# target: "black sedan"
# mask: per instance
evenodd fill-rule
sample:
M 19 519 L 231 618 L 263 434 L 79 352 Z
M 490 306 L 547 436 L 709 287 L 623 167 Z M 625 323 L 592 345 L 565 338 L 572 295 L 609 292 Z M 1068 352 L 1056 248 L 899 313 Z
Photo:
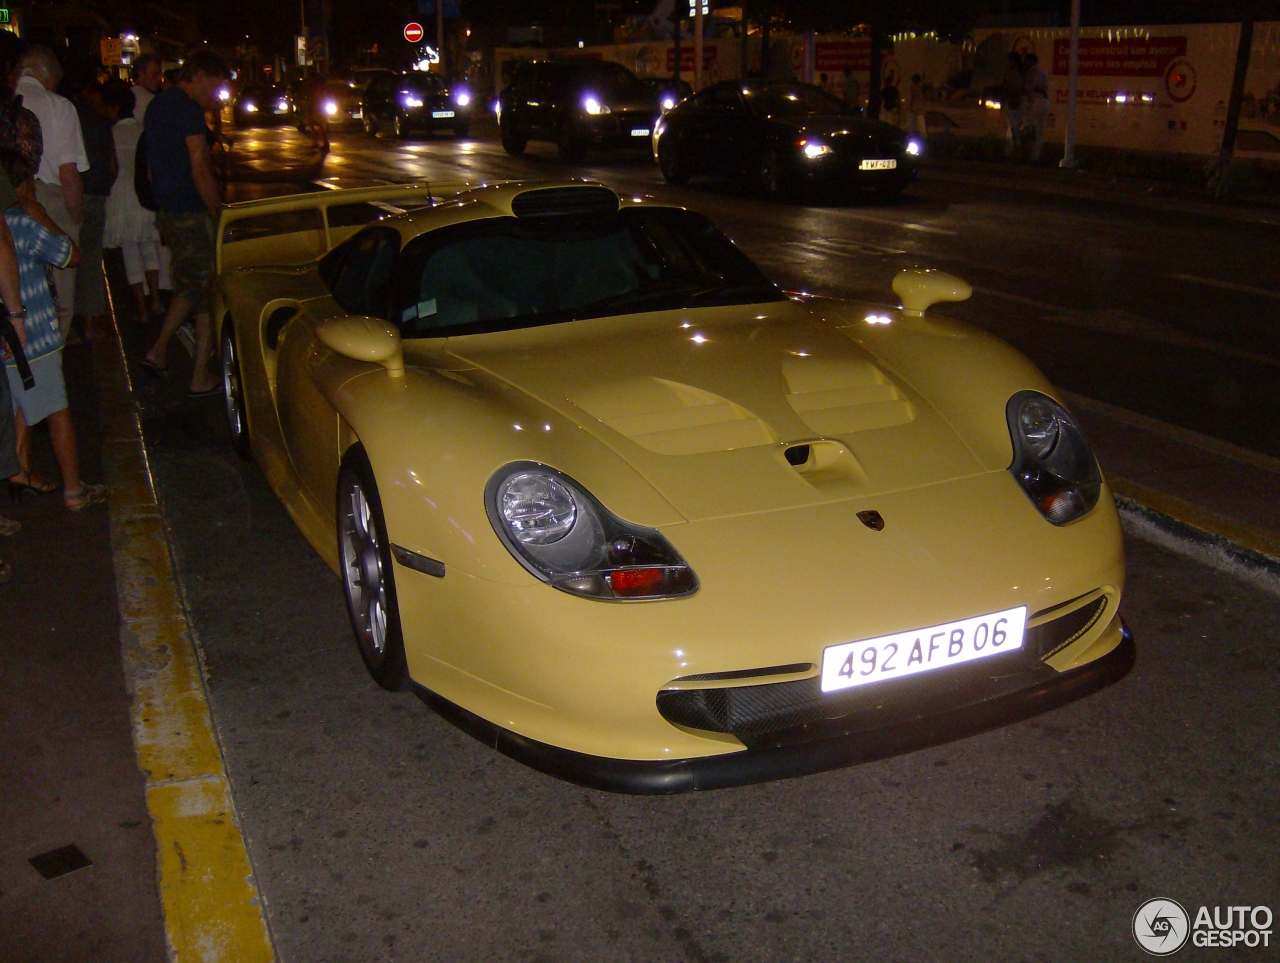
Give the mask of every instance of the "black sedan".
M 449 85 L 436 74 L 415 71 L 404 74 L 380 74 L 373 77 L 366 88 L 361 106 L 364 131 L 373 136 L 386 126 L 398 138 L 406 137 L 413 130 L 433 131 L 442 128 L 451 129 L 459 138 L 468 135 L 472 114 L 472 98 L 470 92 L 460 85 Z
M 331 129 L 358 128 L 362 125 L 361 95 L 353 80 L 315 81 L 301 86 L 294 98 L 294 119 L 298 130 L 304 130 L 309 126 L 323 126 Z
M 271 126 L 288 122 L 292 120 L 292 105 L 287 91 L 281 86 L 262 84 L 255 84 L 243 88 L 233 102 L 232 110 L 235 126 L 239 128 Z
M 857 110 L 815 86 L 801 83 L 727 81 L 712 86 L 666 112 L 656 125 L 651 145 L 666 181 L 680 184 L 695 175 L 752 177 L 767 196 L 779 196 L 801 188 L 829 189 L 858 188 L 897 195 L 917 177 L 914 161 L 922 149 L 922 141 L 887 123 L 863 119 Z

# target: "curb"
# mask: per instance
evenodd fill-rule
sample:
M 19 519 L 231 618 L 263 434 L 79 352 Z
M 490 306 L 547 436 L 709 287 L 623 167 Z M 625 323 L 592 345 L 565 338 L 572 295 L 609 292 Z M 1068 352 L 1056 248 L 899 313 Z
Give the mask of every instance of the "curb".
M 124 672 L 130 697 L 135 751 L 145 782 L 145 796 L 156 842 L 158 883 L 170 959 L 176 963 L 226 961 L 266 963 L 275 959 L 263 905 L 239 825 L 206 692 L 202 662 L 177 579 L 136 410 L 114 304 L 107 291 L 115 333 L 92 355 L 103 429 L 102 460 L 109 497 L 110 533 L 120 616 Z

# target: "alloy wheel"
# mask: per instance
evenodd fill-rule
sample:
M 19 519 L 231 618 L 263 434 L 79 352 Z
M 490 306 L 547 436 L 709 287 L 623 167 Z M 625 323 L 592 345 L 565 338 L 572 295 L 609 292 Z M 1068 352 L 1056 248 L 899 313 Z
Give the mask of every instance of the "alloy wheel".
M 340 547 L 344 585 L 357 638 L 369 662 L 376 664 L 381 662 L 386 650 L 387 638 L 387 590 L 383 568 L 381 544 L 371 505 L 358 479 L 351 478 L 344 493 L 343 513 L 341 517 Z

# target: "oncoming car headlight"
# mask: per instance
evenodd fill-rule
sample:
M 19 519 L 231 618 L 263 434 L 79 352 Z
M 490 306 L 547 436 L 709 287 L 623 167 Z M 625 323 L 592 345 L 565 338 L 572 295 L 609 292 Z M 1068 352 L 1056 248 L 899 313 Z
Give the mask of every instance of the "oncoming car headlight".
M 326 115 L 333 116 L 337 114 L 338 110 L 338 104 L 334 101 L 330 100 L 323 103 L 323 110 Z
M 558 589 L 574 595 L 608 601 L 673 599 L 691 595 L 699 588 L 694 572 L 660 532 L 620 520 L 571 478 L 556 470 L 534 462 L 515 462 L 494 473 L 486 488 L 485 499 L 489 520 L 503 544 L 529 573 Z
M 583 100 L 582 104 L 585 111 L 588 115 L 596 116 L 611 113 L 610 107 L 602 103 L 594 96 L 588 95 Z
M 455 103 L 460 107 L 467 107 L 472 99 L 468 91 L 462 90 L 457 92 L 454 96 Z
M 923 146 L 921 141 L 915 138 L 910 138 L 905 142 L 904 149 L 905 153 L 912 156 L 920 156 L 923 152 Z
M 1098 502 L 1101 486 L 1101 478 L 1096 461 L 1078 424 L 1068 411 L 1046 395 L 1030 390 L 1017 392 L 1009 400 L 1006 411 L 1014 452 L 1010 472 L 1041 514 L 1054 525 L 1064 525 L 1088 513 Z
M 834 153 L 832 149 L 829 145 L 816 141 L 801 140 L 799 143 L 805 156 L 810 159 L 814 159 Z

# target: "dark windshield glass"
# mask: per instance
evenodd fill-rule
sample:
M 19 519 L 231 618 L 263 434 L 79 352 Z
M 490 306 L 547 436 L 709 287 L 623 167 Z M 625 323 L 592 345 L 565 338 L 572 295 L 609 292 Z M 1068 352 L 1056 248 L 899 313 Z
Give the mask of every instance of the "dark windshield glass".
M 644 93 L 644 89 L 637 78 L 627 69 L 619 64 L 609 63 L 599 63 L 576 71 L 571 75 L 573 84 L 577 88 L 595 93 L 600 96 L 613 97 L 633 96 Z
M 405 338 L 431 337 L 499 330 L 586 318 L 688 308 L 782 300 L 781 292 L 743 254 L 702 215 L 668 208 L 627 208 L 595 227 L 567 229 L 506 217 L 472 222 L 425 235 L 406 248 L 401 264 L 396 316 Z
M 793 117 L 813 115 L 835 115 L 849 113 L 851 109 L 840 100 L 817 87 L 802 84 L 772 86 L 747 90 L 747 97 L 752 109 L 758 116 L 773 117 Z
M 445 87 L 443 83 L 437 75 L 420 72 L 407 75 L 401 80 L 401 89 L 418 93 L 437 93 Z

